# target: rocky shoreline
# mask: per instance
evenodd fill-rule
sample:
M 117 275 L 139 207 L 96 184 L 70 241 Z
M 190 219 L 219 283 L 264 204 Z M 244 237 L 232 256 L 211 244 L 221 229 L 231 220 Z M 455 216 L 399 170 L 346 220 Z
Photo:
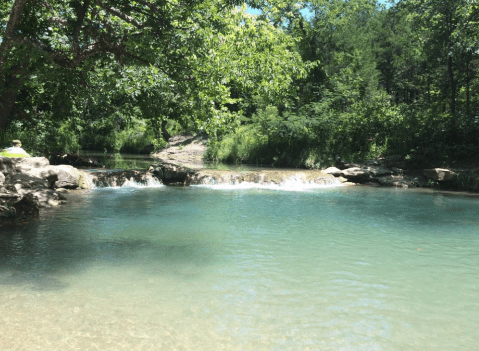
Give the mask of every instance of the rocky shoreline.
M 204 146 L 203 140 L 194 137 L 180 139 L 193 147 L 189 148 L 173 144 L 170 150 L 165 150 L 156 156 L 159 161 L 147 170 L 133 170 L 79 169 L 69 165 L 51 165 L 46 157 L 20 158 L 0 157 L 0 225 L 21 225 L 38 216 L 40 209 L 61 205 L 67 200 L 64 194 L 73 189 L 88 189 L 98 187 L 119 187 L 131 184 L 150 185 L 202 185 L 255 183 L 262 185 L 283 185 L 292 183 L 319 186 L 364 184 L 368 185 L 407 188 L 436 188 L 444 190 L 457 190 L 473 192 L 479 192 L 479 169 L 459 169 L 431 168 L 421 169 L 410 167 L 405 159 L 399 156 L 390 156 L 361 163 L 347 163 L 337 158 L 336 166 L 324 170 L 276 169 L 246 170 L 241 171 L 205 169 L 200 162 L 199 154 Z
M 135 170 L 106 170 L 102 169 L 94 170 L 79 169 L 69 165 L 51 165 L 46 157 L 19 158 L 0 157 L 0 227 L 4 225 L 21 225 L 38 216 L 41 208 L 54 207 L 65 203 L 67 199 L 64 194 L 71 190 L 110 186 L 119 187 L 129 183 L 148 185 L 159 182 L 150 172 Z

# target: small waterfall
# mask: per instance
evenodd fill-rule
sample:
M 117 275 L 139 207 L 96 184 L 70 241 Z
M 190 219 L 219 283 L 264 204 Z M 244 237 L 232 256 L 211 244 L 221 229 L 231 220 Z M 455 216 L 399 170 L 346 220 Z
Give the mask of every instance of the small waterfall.
M 337 178 L 330 174 L 317 170 L 283 170 L 271 169 L 255 171 L 211 170 L 207 169 L 195 170 L 177 164 L 163 163 L 150 166 L 149 171 L 104 171 L 90 174 L 96 187 L 104 186 L 125 187 L 176 185 L 185 186 L 199 186 L 220 189 L 260 188 L 298 191 L 317 188 L 337 187 L 343 185 L 341 178 Z
M 186 183 L 193 186 L 204 187 L 214 189 L 246 189 L 251 188 L 285 190 L 294 191 L 299 191 L 317 188 L 328 188 L 341 186 L 341 182 L 336 178 L 318 171 L 276 171 L 267 171 L 238 173 L 233 171 L 199 171 L 187 179 Z
M 86 175 L 87 181 L 90 188 L 105 188 L 109 187 L 114 188 L 128 188 L 151 187 L 161 187 L 165 185 L 160 180 L 148 171 L 126 170 L 101 170 L 99 171 L 83 171 Z
M 303 191 L 313 189 L 330 188 L 342 186 L 342 185 L 338 180 L 334 180 L 329 183 L 299 182 L 294 179 L 283 182 L 278 184 L 274 183 L 257 183 L 253 182 L 229 183 L 218 183 L 212 178 L 209 183 L 192 185 L 190 186 L 198 187 L 202 187 L 212 189 L 222 190 L 245 189 L 268 189 L 273 190 L 296 191 Z

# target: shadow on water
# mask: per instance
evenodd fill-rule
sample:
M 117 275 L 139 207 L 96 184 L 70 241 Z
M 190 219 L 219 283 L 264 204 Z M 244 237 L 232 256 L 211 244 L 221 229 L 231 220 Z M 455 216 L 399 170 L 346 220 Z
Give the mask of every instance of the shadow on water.
M 108 265 L 121 268 L 128 268 L 132 267 L 150 275 L 167 275 L 174 274 L 180 278 L 189 279 L 202 274 L 202 267 L 209 262 L 208 251 L 199 243 L 178 244 L 155 242 L 144 239 L 94 240 L 78 234 L 61 236 L 57 234 L 44 235 L 38 228 L 38 223 L 27 228 L 14 229 L 10 232 L 0 233 L 0 286 L 5 285 L 20 286 L 30 290 L 41 291 L 52 291 L 65 289 L 70 286 L 69 280 L 72 275 L 79 274 L 96 266 L 103 266 Z M 196 268 L 187 270 L 180 268 L 185 266 Z

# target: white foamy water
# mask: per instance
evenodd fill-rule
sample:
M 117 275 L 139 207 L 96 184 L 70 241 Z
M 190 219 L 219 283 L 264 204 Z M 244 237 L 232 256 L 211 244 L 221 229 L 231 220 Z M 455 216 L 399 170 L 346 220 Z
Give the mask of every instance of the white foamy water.
M 26 227 L 0 231 L 0 350 L 365 350 L 475 350 L 479 342 L 479 205 L 478 198 L 388 189 L 373 189 L 354 187 L 313 189 L 301 192 L 237 188 L 220 191 L 195 187 L 93 189 L 80 195 L 71 194 L 68 204 L 42 213 L 41 219 Z
M 307 181 L 301 178 L 291 177 L 290 179 L 279 184 L 274 183 L 262 182 L 257 183 L 255 182 L 242 182 L 226 183 L 218 184 L 215 180 L 210 181 L 210 184 L 205 184 L 191 185 L 194 187 L 204 188 L 218 190 L 253 189 L 267 189 L 271 190 L 294 191 L 305 191 L 315 189 L 324 189 L 344 186 L 336 179 L 332 179 L 331 184 L 324 184 L 316 183 L 313 181 Z
M 90 181 L 90 189 L 101 188 L 110 188 L 114 189 L 125 188 L 159 188 L 165 186 L 161 181 L 157 179 L 152 177 L 148 178 L 145 182 L 137 182 L 132 176 L 132 178 L 125 180 L 122 185 L 113 185 L 103 183 L 99 184 Z

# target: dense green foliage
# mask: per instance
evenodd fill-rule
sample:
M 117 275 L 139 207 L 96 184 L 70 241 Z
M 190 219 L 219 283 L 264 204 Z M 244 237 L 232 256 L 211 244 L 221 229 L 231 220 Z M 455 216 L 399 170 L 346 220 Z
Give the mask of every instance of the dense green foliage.
M 374 0 L 250 1 L 248 5 L 262 10 L 262 16 L 250 16 L 240 2 L 203 0 L 194 2 L 149 0 L 128 1 L 118 0 L 52 1 L 10 0 L 0 6 L 0 105 L 0 146 L 18 137 L 29 151 L 90 149 L 138 152 L 147 145 L 164 146 L 169 135 L 185 131 L 205 131 L 211 138 L 206 157 L 211 160 L 314 168 L 328 166 L 337 154 L 346 159 L 363 159 L 389 154 L 400 154 L 414 159 L 445 162 L 469 157 L 479 152 L 479 3 L 466 0 L 431 1 L 427 0 L 390 1 L 385 5 Z
M 294 100 L 287 105 L 257 106 L 238 131 L 210 148 L 208 156 L 217 160 L 294 166 L 323 167 L 332 163 L 336 154 L 348 160 L 359 160 L 389 154 L 400 154 L 421 162 L 427 161 L 448 162 L 477 155 L 479 150 L 479 93 L 478 89 L 479 45 L 479 4 L 465 0 L 449 1 L 408 1 L 390 2 L 387 7 L 372 0 L 318 0 L 306 3 L 312 15 L 308 20 L 298 12 L 290 11 L 279 22 L 290 35 L 299 40 L 297 49 L 304 61 L 317 62 L 307 76 L 292 83 L 298 90 Z
M 238 107 L 241 98 L 232 96 L 231 89 L 273 102 L 288 94 L 291 81 L 306 74 L 306 69 L 299 54 L 294 50 L 295 40 L 265 20 L 255 19 L 233 1 L 184 1 L 140 0 L 136 1 L 110 0 L 61 1 L 11 0 L 0 5 L 0 106 L 1 142 L 6 142 L 13 136 L 22 139 L 27 149 L 62 149 L 69 151 L 84 148 L 130 151 L 138 151 L 148 144 L 163 145 L 162 137 L 179 129 L 204 130 L 213 135 L 233 130 L 238 124 L 242 111 Z

